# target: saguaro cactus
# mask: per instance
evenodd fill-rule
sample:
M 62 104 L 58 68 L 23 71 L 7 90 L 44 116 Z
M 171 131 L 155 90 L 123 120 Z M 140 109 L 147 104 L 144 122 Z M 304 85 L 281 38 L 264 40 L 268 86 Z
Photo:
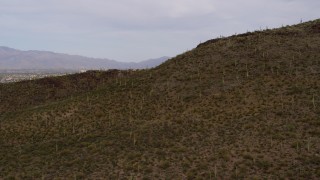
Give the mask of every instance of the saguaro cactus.
M 248 65 L 246 63 L 246 76 L 248 79 L 249 76 Z
M 312 100 L 314 109 L 316 109 L 315 99 L 315 95 L 314 94 Z

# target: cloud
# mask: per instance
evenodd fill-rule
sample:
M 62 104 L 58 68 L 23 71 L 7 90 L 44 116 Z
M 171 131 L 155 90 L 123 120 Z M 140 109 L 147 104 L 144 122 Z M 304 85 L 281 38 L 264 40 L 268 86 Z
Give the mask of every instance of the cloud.
M 214 9 L 214 7 L 210 0 L 164 0 L 160 1 L 140 0 L 124 0 L 112 1 L 94 0 L 90 0 L 90 4 L 88 4 L 88 0 L 66 0 L 59 3 L 58 2 L 56 7 L 62 7 L 59 5 L 63 4 L 62 10 L 67 11 L 75 11 L 79 12 L 79 10 L 85 13 L 106 17 L 119 18 L 117 17 L 126 18 L 150 18 L 169 17 L 173 18 L 178 17 L 194 15 L 210 12 Z
M 166 55 L 173 56 L 193 47 L 198 43 L 222 35 L 228 35 L 258 29 L 265 26 L 274 27 L 289 24 L 299 23 L 300 19 L 307 20 L 319 18 L 318 7 L 320 7 L 320 1 L 316 0 L 229 0 L 222 1 L 218 0 L 165 0 L 159 1 L 141 0 L 24 0 L 0 0 L 0 45 L 10 45 L 16 48 L 27 49 L 35 49 L 46 48 L 54 51 L 99 57 L 106 57 L 116 59 L 137 60 Z

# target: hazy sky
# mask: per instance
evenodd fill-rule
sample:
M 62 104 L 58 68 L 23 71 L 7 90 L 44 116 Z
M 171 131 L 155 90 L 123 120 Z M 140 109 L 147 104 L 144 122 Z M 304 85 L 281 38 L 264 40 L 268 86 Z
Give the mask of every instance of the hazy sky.
M 301 19 L 305 21 L 320 18 L 320 0 L 156 0 L 36 0 L 0 0 L 0 46 L 7 46 L 24 50 L 46 50 L 64 53 L 82 55 L 92 57 L 101 57 L 123 61 L 136 61 L 163 56 L 174 56 L 195 47 L 199 43 L 222 35 L 226 36 L 236 33 L 240 33 L 266 27 L 274 27 L 298 23 Z

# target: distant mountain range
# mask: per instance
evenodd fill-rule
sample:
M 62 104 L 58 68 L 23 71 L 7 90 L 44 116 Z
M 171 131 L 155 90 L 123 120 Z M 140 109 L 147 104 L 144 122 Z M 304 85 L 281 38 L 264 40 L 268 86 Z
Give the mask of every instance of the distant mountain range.
M 11 69 L 11 70 L 28 69 L 57 69 L 74 70 L 85 69 L 89 70 L 106 69 L 136 69 L 151 68 L 159 65 L 165 61 L 170 58 L 165 56 L 159 58 L 142 61 L 137 63 L 133 62 L 120 62 L 113 60 L 107 59 L 91 58 L 82 56 L 57 53 L 46 51 L 39 51 L 33 50 L 27 51 L 23 51 L 7 47 L 0 46 L 0 70 Z

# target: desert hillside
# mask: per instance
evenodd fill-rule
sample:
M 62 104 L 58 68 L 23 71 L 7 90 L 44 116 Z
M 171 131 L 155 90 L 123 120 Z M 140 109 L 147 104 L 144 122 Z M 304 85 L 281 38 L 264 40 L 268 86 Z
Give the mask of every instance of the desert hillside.
M 147 70 L 128 70 L 90 71 L 86 73 L 0 85 L 0 178 L 37 179 L 216 179 L 320 179 L 320 19 L 296 25 L 242 34 L 224 38 L 210 40 L 199 45 L 194 49 L 169 60 L 155 68 Z

